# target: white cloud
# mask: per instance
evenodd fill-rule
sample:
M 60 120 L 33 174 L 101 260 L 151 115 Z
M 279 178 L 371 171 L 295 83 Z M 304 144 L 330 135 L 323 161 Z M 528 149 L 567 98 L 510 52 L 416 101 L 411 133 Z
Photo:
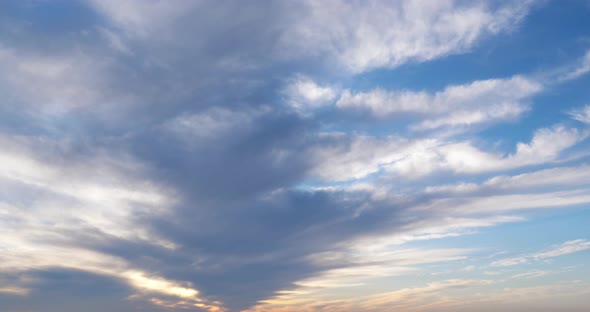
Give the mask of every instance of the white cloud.
M 551 272 L 536 270 L 534 271 L 528 272 L 512 275 L 511 278 L 516 279 L 521 278 L 528 279 L 542 277 L 547 275 Z
M 451 171 L 459 173 L 470 174 L 511 169 L 530 165 L 541 164 L 556 160 L 563 151 L 573 146 L 587 137 L 586 133 L 574 128 L 567 128 L 561 125 L 557 125 L 551 128 L 544 128 L 535 132 L 532 139 L 529 143 L 517 143 L 515 152 L 511 154 L 505 154 L 486 152 L 475 147 L 469 142 L 447 142 L 436 139 L 423 139 L 411 140 L 394 136 L 379 138 L 367 136 L 349 136 L 342 134 L 323 134 L 324 138 L 335 140 L 331 143 L 325 143 L 312 150 L 311 154 L 317 165 L 310 174 L 325 181 L 343 181 L 355 179 L 360 179 L 381 171 L 387 171 L 406 177 L 421 177 L 437 171 Z
M 414 130 L 429 130 L 447 126 L 451 127 L 468 126 L 484 123 L 515 119 L 528 110 L 528 106 L 521 103 L 502 103 L 495 105 L 491 105 L 472 110 L 460 110 L 452 112 L 443 117 L 425 120 L 411 127 Z
M 588 134 L 575 128 L 568 128 L 558 125 L 551 128 L 544 128 L 536 131 L 530 143 L 518 143 L 516 146 L 516 153 L 508 157 L 506 161 L 508 167 L 511 163 L 522 164 L 532 164 L 549 161 L 554 159 L 564 150 L 574 145 L 580 141 L 586 138 Z
M 395 67 L 408 62 L 422 62 L 466 51 L 475 45 L 478 39 L 512 29 L 528 12 L 531 2 L 527 1 L 495 7 L 480 1 L 467 3 L 448 0 L 444 1 L 401 1 L 395 2 L 375 1 L 368 5 L 359 2 L 339 1 L 306 1 L 303 16 L 299 16 L 296 23 L 284 33 L 281 39 L 281 53 L 291 56 L 308 55 L 320 55 L 329 59 L 333 58 L 350 72 L 357 73 L 381 67 Z
M 450 237 L 455 237 L 470 234 L 482 228 L 493 227 L 501 224 L 526 221 L 524 218 L 516 216 L 504 216 L 500 215 L 491 217 L 472 218 L 445 216 L 438 216 L 434 218 L 421 220 L 407 224 L 398 229 L 394 233 L 388 234 L 381 234 L 375 237 L 372 236 L 355 241 L 354 245 L 359 246 L 356 248 L 371 250 L 377 250 L 391 248 L 400 245 L 416 241 L 438 239 Z
M 586 124 L 590 124 L 590 105 L 587 105 L 583 107 L 582 108 L 573 110 L 569 112 L 569 113 L 573 119 L 577 120 Z
M 525 258 L 512 258 L 508 259 L 505 259 L 496 261 L 491 264 L 493 266 L 497 266 L 495 267 L 501 266 L 499 267 L 509 266 L 513 266 L 526 263 L 529 261 Z
M 493 121 L 511 119 L 517 117 L 528 110 L 528 105 L 522 101 L 541 91 L 543 87 L 539 83 L 520 76 L 516 76 L 508 79 L 494 79 L 475 81 L 469 84 L 449 86 L 443 90 L 433 93 L 410 91 L 386 91 L 379 89 L 353 94 L 349 91 L 343 92 L 336 105 L 343 109 L 357 108 L 368 109 L 375 117 L 383 118 L 402 113 L 414 113 L 426 116 L 426 119 L 411 127 L 416 130 L 436 129 L 445 126 L 464 126 Z
M 432 95 L 423 92 L 401 91 L 386 91 L 381 89 L 377 89 L 368 92 L 352 93 L 348 90 L 344 91 L 338 101 L 337 106 L 343 109 L 350 108 L 360 108 L 369 109 L 375 115 L 381 117 L 390 115 L 396 113 L 410 112 L 423 113 L 431 113 L 432 111 L 447 110 L 447 108 L 439 105 L 432 105 L 434 100 Z
M 514 266 L 514 265 L 530 263 L 532 261 L 537 261 L 561 256 L 579 252 L 584 251 L 590 249 L 590 241 L 583 239 L 578 239 L 565 242 L 562 244 L 554 246 L 550 249 L 546 251 L 541 252 L 522 256 L 513 258 L 504 259 L 496 261 L 491 264 L 493 266 Z
M 298 77 L 288 84 L 284 92 L 287 98 L 287 102 L 293 107 L 298 110 L 304 111 L 310 109 L 315 109 L 330 103 L 337 97 L 337 91 L 335 88 L 328 86 L 320 86 L 310 79 L 305 77 Z
M 67 142 L 53 142 L 40 139 L 0 137 L 0 141 L 4 147 L 0 155 L 0 183 L 5 191 L 0 191 L 6 204 L 0 207 L 0 216 L 12 216 L 11 221 L 0 218 L 0 223 L 4 224 L 1 232 L 11 233 L 10 236 L 36 234 L 46 231 L 54 236 L 59 233 L 58 228 L 65 232 L 60 239 L 75 240 L 67 231 L 85 231 L 89 229 L 124 239 L 148 241 L 166 246 L 170 244 L 153 237 L 145 227 L 135 224 L 134 219 L 136 215 L 164 215 L 173 203 L 170 191 L 151 181 L 135 177 L 144 168 L 128 156 L 122 154 L 115 158 L 115 154 L 107 155 L 99 151 L 93 156 L 76 162 L 71 160 L 67 161 L 58 154 L 68 149 Z M 27 202 L 22 202 L 19 197 L 29 198 Z
M 465 254 L 470 250 L 462 249 L 405 249 L 395 245 L 383 244 L 369 244 L 365 241 L 360 241 L 352 243 L 347 249 L 341 251 L 330 251 L 314 254 L 308 257 L 312 264 L 322 267 L 331 267 L 333 266 L 350 268 L 353 275 L 356 266 L 376 265 L 384 269 L 391 267 L 396 267 L 429 263 L 448 261 L 462 259 L 466 258 Z
M 576 79 L 590 72 L 590 51 L 587 51 L 585 55 L 580 60 L 575 68 L 561 77 L 560 80 L 564 81 Z
M 427 210 L 431 212 L 466 215 L 472 215 L 484 213 L 494 213 L 513 211 L 528 209 L 553 208 L 557 208 L 590 203 L 590 189 L 576 189 L 578 190 L 556 192 L 512 194 L 508 195 L 485 195 L 454 198 L 448 198 L 438 199 L 428 203 L 416 206 L 415 209 L 419 211 Z
M 513 176 L 500 176 L 494 177 L 485 182 L 484 186 L 496 187 L 504 189 L 531 189 L 532 187 L 549 186 L 579 186 L 590 183 L 590 166 L 586 165 L 579 165 L 581 166 L 563 167 L 551 168 L 522 174 Z
M 559 167 L 544 169 L 511 176 L 505 175 L 497 176 L 490 178 L 483 183 L 479 184 L 475 183 L 462 183 L 441 185 L 429 186 L 425 188 L 425 192 L 431 194 L 462 194 L 467 195 L 476 193 L 483 190 L 524 190 L 533 191 L 545 188 L 584 186 L 590 184 L 590 165 L 578 165 L 580 166 Z
M 470 272 L 476 270 L 477 268 L 477 266 L 471 265 L 468 266 L 463 268 L 462 271 Z
M 560 245 L 554 247 L 554 248 L 544 252 L 539 253 L 532 255 L 532 258 L 537 259 L 542 259 L 561 256 L 586 250 L 590 248 L 590 241 L 583 239 L 574 240 L 568 241 Z
M 480 189 L 480 185 L 473 183 L 467 183 L 463 182 L 461 183 L 431 186 L 427 186 L 424 191 L 427 193 L 447 193 L 456 194 L 467 193 L 471 193 Z
M 392 137 L 381 139 L 366 136 L 350 137 L 342 134 L 323 134 L 324 138 L 337 140 L 332 144 L 328 143 L 323 144 L 311 152 L 312 156 L 315 160 L 316 166 L 310 174 L 326 181 L 341 181 L 353 179 L 359 179 L 367 176 L 380 170 L 381 166 L 396 160 L 400 157 L 399 151 L 409 148 L 412 144 L 403 138 Z M 346 141 L 343 143 L 340 142 L 341 139 Z
M 587 134 L 575 128 L 568 128 L 558 125 L 551 128 L 544 128 L 536 131 L 530 143 L 518 143 L 514 154 L 504 155 L 486 152 L 476 148 L 467 142 L 434 144 L 426 148 L 420 153 L 409 154 L 402 160 L 392 163 L 388 169 L 404 176 L 420 176 L 438 170 L 449 170 L 460 173 L 478 173 L 491 171 L 504 170 L 525 166 L 544 163 L 555 160 L 561 153 L 587 137 Z M 414 168 L 423 168 L 419 172 Z

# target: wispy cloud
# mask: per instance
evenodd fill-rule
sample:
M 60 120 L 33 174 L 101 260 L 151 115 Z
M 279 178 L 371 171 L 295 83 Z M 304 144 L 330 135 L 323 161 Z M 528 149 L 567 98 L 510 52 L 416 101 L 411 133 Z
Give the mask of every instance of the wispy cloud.
M 511 30 L 529 12 L 532 2 L 528 1 L 513 5 L 506 5 L 493 8 L 485 5 L 473 4 L 465 4 L 455 1 L 446 1 L 434 3 L 403 1 L 393 5 L 388 5 L 384 2 L 376 2 L 368 7 L 355 2 L 335 1 L 320 3 L 307 1 L 303 9 L 305 13 L 281 38 L 281 53 L 294 56 L 307 55 L 322 55 L 328 59 L 333 58 L 351 72 L 361 72 L 380 67 L 395 67 L 408 62 L 421 62 L 467 51 L 484 37 Z
M 560 80 L 564 81 L 576 79 L 590 72 L 590 51 L 587 51 L 586 53 L 578 62 L 574 67 L 560 77 Z
M 349 91 L 345 91 L 337 102 L 337 106 L 343 109 L 357 108 L 370 110 L 373 114 L 380 118 L 390 117 L 395 114 L 414 113 L 427 116 L 425 120 L 410 127 L 416 130 L 422 130 L 435 129 L 446 126 L 465 126 L 515 118 L 529 109 L 525 100 L 543 89 L 542 85 L 524 77 L 517 76 L 509 79 L 495 79 L 476 81 L 469 84 L 449 86 L 444 89 L 433 94 L 425 92 L 375 90 L 353 94 Z
M 292 311 L 296 305 L 299 309 L 318 310 L 322 311 L 324 308 L 340 310 L 348 310 L 357 309 L 375 311 L 384 311 L 392 308 L 410 311 L 417 311 L 429 307 L 435 307 L 442 308 L 445 304 L 445 292 L 451 290 L 463 289 L 485 285 L 488 285 L 494 282 L 487 280 L 445 280 L 447 281 L 434 282 L 422 287 L 406 288 L 394 291 L 365 296 L 356 296 L 356 298 L 335 299 L 323 298 L 297 299 L 293 298 L 289 295 L 277 296 L 276 298 L 263 301 L 258 305 L 247 311 Z
M 366 136 L 349 136 L 342 134 L 328 134 L 324 136 L 327 142 L 313 151 L 317 165 L 313 172 L 324 180 L 335 181 L 358 179 L 380 171 L 390 172 L 406 177 L 422 177 L 438 171 L 449 171 L 467 174 L 473 174 L 505 170 L 549 162 L 556 160 L 562 152 L 582 141 L 588 137 L 586 131 L 575 128 L 568 128 L 562 125 L 557 125 L 553 127 L 540 129 L 535 132 L 530 142 L 523 142 L 517 143 L 515 152 L 507 155 L 480 150 L 467 141 L 461 142 L 455 142 L 436 139 L 423 139 L 409 140 L 402 137 L 392 136 L 384 138 L 378 138 Z
M 518 257 L 499 260 L 492 263 L 492 266 L 510 266 L 529 263 L 533 261 L 537 261 L 561 256 L 579 252 L 584 251 L 590 249 L 590 241 L 583 239 L 578 239 L 565 242 L 563 244 L 557 245 L 550 249 L 545 251 L 532 254 L 525 255 Z
M 588 124 L 590 124 L 590 105 L 587 105 L 583 107 L 578 109 L 575 109 L 569 112 L 572 118 L 578 121 Z

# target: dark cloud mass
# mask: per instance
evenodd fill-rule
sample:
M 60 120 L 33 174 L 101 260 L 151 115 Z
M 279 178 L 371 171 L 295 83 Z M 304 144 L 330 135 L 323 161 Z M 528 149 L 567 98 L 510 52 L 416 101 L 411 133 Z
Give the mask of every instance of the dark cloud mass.
M 313 164 L 309 154 L 312 147 L 320 143 L 315 133 L 319 125 L 313 120 L 300 116 L 279 102 L 282 95 L 271 92 L 289 74 L 288 63 L 274 61 L 280 32 L 293 17 L 285 15 L 283 4 L 258 2 L 245 5 L 233 2 L 182 4 L 173 18 L 160 17 L 161 12 L 148 12 L 157 16 L 152 22 L 148 16 L 138 16 L 143 24 L 130 26 L 112 21 L 93 6 L 77 3 L 72 6 L 59 2 L 6 3 L 4 23 L 20 22 L 11 29 L 4 29 L 2 49 L 23 66 L 38 61 L 49 73 L 31 73 L 43 83 L 52 83 L 57 90 L 13 90 L 14 101 L 2 106 L 25 121 L 27 129 L 10 126 L 8 130 L 36 136 L 46 141 L 66 139 L 75 147 L 49 153 L 51 157 L 72 164 L 98 151 L 125 155 L 145 166 L 142 177 L 174 189 L 174 204 L 166 217 L 134 216 L 138 223 L 149 224 L 149 230 L 179 246 L 174 252 L 160 251 L 149 244 L 118 239 L 100 231 L 85 230 L 88 239 L 72 243 L 126 259 L 136 266 L 172 279 L 192 282 L 198 289 L 223 301 L 228 308 L 243 309 L 314 272 L 314 268 L 304 261 L 305 256 L 322 250 L 359 232 L 350 221 L 360 200 L 344 203 L 337 196 L 324 192 L 288 190 L 303 179 Z M 68 281 L 80 282 L 91 291 L 106 292 L 87 302 L 116 300 L 115 309 L 125 309 L 116 306 L 126 298 L 107 277 L 80 276 L 72 270 L 54 274 L 48 271 L 37 278 L 47 284 L 58 284 L 84 291 Z M 41 284 L 35 286 L 34 305 L 13 305 L 17 307 L 39 309 L 49 298 L 62 296 L 44 292 Z M 60 80 L 70 80 L 72 74 L 88 80 L 60 93 Z M 74 309 L 89 299 L 85 293 L 80 300 L 54 309 Z M 57 285 L 65 293 L 69 290 Z

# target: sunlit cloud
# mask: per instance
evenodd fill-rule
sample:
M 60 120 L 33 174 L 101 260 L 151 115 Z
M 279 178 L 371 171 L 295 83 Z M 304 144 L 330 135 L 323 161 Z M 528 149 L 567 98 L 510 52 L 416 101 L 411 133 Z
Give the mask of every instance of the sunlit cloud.
M 14 295 L 17 296 L 27 296 L 30 292 L 31 290 L 26 288 L 18 287 L 0 287 L 0 294 Z

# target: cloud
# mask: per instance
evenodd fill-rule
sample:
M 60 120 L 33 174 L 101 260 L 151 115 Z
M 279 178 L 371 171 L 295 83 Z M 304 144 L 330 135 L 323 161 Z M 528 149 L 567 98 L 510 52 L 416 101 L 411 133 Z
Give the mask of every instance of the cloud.
M 435 217 L 431 219 L 426 219 L 411 223 L 406 224 L 391 234 L 384 233 L 380 233 L 378 237 L 372 237 L 359 239 L 356 243 L 360 246 L 364 246 L 368 249 L 393 248 L 397 246 L 416 241 L 439 239 L 450 237 L 456 237 L 471 234 L 482 228 L 491 227 L 506 223 L 521 222 L 527 220 L 517 216 L 501 216 L 473 218 L 469 218 L 443 215 Z
M 423 2 L 404 1 L 394 4 L 376 1 L 367 6 L 351 1 L 333 1 L 320 3 L 309 1 L 304 4 L 303 13 L 296 21 L 280 38 L 280 53 L 295 57 L 310 55 L 318 55 L 328 60 L 335 59 L 338 64 L 350 72 L 357 73 L 381 67 L 393 68 L 408 62 L 420 62 L 432 60 L 451 54 L 464 53 L 476 44 L 480 39 L 512 29 L 528 13 L 531 3 L 525 2 L 514 5 L 492 6 L 484 2 L 479 2 L 467 4 L 456 1 Z
M 584 311 L 586 303 L 587 289 L 587 283 L 581 281 L 553 283 L 544 285 L 512 287 L 493 287 L 506 285 L 501 282 L 487 279 L 451 279 L 432 282 L 426 285 L 404 288 L 393 291 L 369 295 L 358 295 L 351 298 L 344 295 L 339 297 L 317 296 L 306 299 L 296 298 L 297 294 L 278 296 L 274 299 L 263 302 L 247 311 L 265 312 L 284 311 L 338 311 L 342 310 L 387 311 L 393 307 L 405 311 L 422 311 L 426 310 L 443 311 L 493 311 L 499 307 L 512 311 L 527 311 L 533 308 L 543 311 L 549 311 L 566 306 L 573 311 Z
M 580 281 L 572 281 L 570 282 L 562 282 L 550 283 L 542 285 L 526 286 L 514 286 L 504 287 L 500 289 L 491 289 L 445 302 L 447 305 L 435 306 L 441 311 L 471 311 L 476 310 L 489 312 L 497 310 L 499 308 L 511 311 L 529 311 L 533 309 L 536 311 L 545 311 L 547 312 L 566 307 L 571 311 L 582 312 L 587 304 L 586 297 L 588 293 L 586 287 L 587 283 Z
M 480 286 L 484 285 L 488 285 L 493 282 L 486 280 L 465 280 L 456 279 L 452 280 L 433 282 L 425 286 L 401 289 L 389 292 L 385 292 L 371 295 L 363 295 L 352 298 L 341 298 L 311 297 L 308 299 L 296 299 L 297 294 L 278 296 L 276 298 L 263 301 L 257 306 L 247 310 L 252 312 L 281 311 L 292 311 L 296 305 L 298 309 L 314 311 L 322 311 L 330 309 L 343 310 L 384 311 L 392 308 L 410 311 L 417 311 L 432 306 L 439 308 L 443 307 L 445 302 L 445 293 L 450 290 L 457 290 Z
M 549 189 L 560 189 L 564 188 L 569 189 L 573 187 L 583 187 L 587 185 L 590 178 L 590 166 L 583 164 L 577 166 L 555 167 L 539 170 L 511 176 L 507 175 L 501 175 L 492 177 L 480 184 L 473 183 L 446 184 L 429 186 L 424 189 L 425 193 L 434 194 L 459 195 L 467 196 L 473 194 L 478 194 L 488 192 L 493 192 L 512 191 L 516 190 L 520 191 L 525 190 L 529 192 L 542 191 Z
M 533 258 L 538 259 L 542 259 L 561 256 L 585 250 L 590 249 L 590 242 L 584 239 L 579 239 L 577 240 L 568 241 L 557 247 L 553 249 L 544 252 L 538 253 L 533 255 Z
M 579 61 L 575 68 L 572 69 L 568 72 L 560 77 L 559 80 L 564 81 L 566 81 L 576 79 L 590 72 L 590 51 L 587 51 L 585 54 Z
M 264 115 L 269 113 L 270 108 L 263 108 L 259 110 L 247 111 L 232 111 L 228 109 L 213 107 L 204 112 L 181 115 L 164 122 L 161 128 L 165 133 L 169 133 L 179 138 L 189 144 L 196 144 L 205 142 L 209 142 L 234 135 L 235 132 L 246 131 L 254 126 L 253 123 Z
M 306 110 L 319 108 L 329 103 L 335 99 L 337 95 L 337 91 L 335 88 L 328 86 L 321 86 L 312 80 L 306 77 L 298 77 L 291 82 L 286 88 L 285 92 L 289 105 L 298 110 L 306 111 Z
M 134 269 L 132 265 L 123 259 L 88 250 L 72 247 L 59 247 L 46 244 L 32 244 L 24 241 L 19 243 L 18 251 L 4 251 L 1 257 L 0 271 L 13 273 L 18 272 L 39 271 L 59 268 L 77 270 L 110 277 L 123 281 L 140 293 L 148 297 L 162 295 L 173 297 L 191 303 L 194 307 L 197 303 L 209 307 L 213 307 L 207 300 L 199 297 L 199 292 L 188 283 L 182 283 L 165 279 L 154 274 Z M 34 287 L 36 283 L 30 283 L 29 287 Z M 21 294 L 26 295 L 30 290 Z M 70 255 L 76 255 L 75 259 Z
M 469 196 L 461 198 L 450 198 L 436 199 L 428 203 L 419 205 L 416 209 L 420 210 L 435 211 L 445 211 L 468 215 L 473 214 L 486 213 L 495 212 L 495 213 L 528 209 L 553 208 L 564 207 L 590 203 L 590 197 L 588 189 L 578 189 L 573 191 L 549 192 L 532 194 L 528 193 L 504 195 L 491 195 Z
M 174 4 L 158 1 L 151 1 L 147 2 L 134 0 L 122 2 L 109 0 L 105 1 L 94 1 L 92 0 L 88 2 L 105 16 L 109 18 L 117 25 L 122 28 L 131 36 L 144 37 L 151 36 L 170 24 L 175 20 L 198 6 L 198 2 L 184 2 L 180 4 Z
M 515 279 L 522 278 L 528 279 L 542 277 L 548 275 L 550 272 L 535 270 L 536 271 L 527 272 L 513 275 L 511 278 L 517 278 Z
M 470 272 L 476 270 L 477 268 L 477 267 L 473 265 L 469 265 L 471 266 L 468 266 L 462 269 L 464 271 Z
M 103 80 L 106 70 L 112 64 L 106 59 L 100 60 L 81 53 L 71 53 L 64 55 L 53 55 L 25 54 L 21 51 L 15 50 L 0 44 L 0 67 L 3 71 L 10 72 L 11 76 L 3 76 L 0 80 L 2 89 L 7 95 L 7 101 L 4 105 L 4 109 L 11 106 L 15 109 L 24 105 L 29 106 L 43 113 L 50 115 L 60 115 L 76 109 L 85 108 L 114 100 L 107 82 Z M 128 104 L 131 98 L 116 100 L 122 105 Z
M 575 109 L 569 112 L 570 116 L 574 119 L 581 122 L 586 124 L 590 124 L 590 105 L 587 105 L 579 109 Z
M 311 152 L 315 161 L 316 166 L 311 173 L 313 175 L 327 181 L 343 181 L 353 179 L 359 179 L 380 171 L 381 167 L 403 157 L 403 151 L 411 150 L 414 145 L 421 144 L 418 142 L 414 143 L 406 139 L 399 137 L 378 138 L 367 136 L 352 136 L 338 133 L 332 134 L 327 133 L 321 136 L 322 142 L 318 147 Z
M 585 132 L 576 128 L 567 128 L 561 124 L 550 128 L 543 128 L 536 131 L 529 143 L 518 142 L 514 153 L 508 154 L 493 153 L 480 150 L 468 142 L 449 142 L 435 138 L 411 140 L 403 137 L 393 136 L 381 138 L 367 136 L 339 134 L 324 134 L 322 144 L 316 148 L 311 148 L 311 154 L 316 160 L 316 165 L 311 174 L 325 181 L 343 181 L 363 178 L 378 172 L 389 172 L 403 177 L 418 178 L 440 171 L 448 171 L 465 174 L 474 174 L 505 170 L 554 161 L 560 156 L 562 152 L 588 137 Z
M 253 15 L 269 20 L 264 25 L 266 29 L 258 28 L 253 40 L 267 47 L 271 54 L 264 54 L 277 60 L 294 59 L 303 59 L 316 56 L 329 60 L 334 59 L 338 65 L 351 72 L 360 72 L 381 67 L 395 67 L 407 62 L 426 61 L 467 51 L 481 39 L 513 29 L 530 10 L 531 2 L 499 6 L 481 2 L 467 5 L 456 1 L 446 1 L 434 4 L 423 2 L 418 3 L 407 1 L 393 5 L 389 3 L 377 1 L 368 6 L 348 1 L 334 1 L 320 4 L 310 1 L 293 4 L 281 4 L 270 2 L 255 6 L 218 3 L 214 5 L 197 2 L 186 2 L 180 5 L 172 5 L 156 1 L 146 3 L 139 1 L 128 1 L 121 3 L 114 1 L 89 1 L 90 5 L 107 18 L 130 39 L 176 46 L 180 43 L 176 39 L 185 35 L 174 31 L 187 23 L 202 23 L 235 31 L 231 26 L 236 21 L 247 33 L 250 26 L 258 26 L 248 18 Z M 223 26 L 211 21 L 216 18 L 224 18 L 227 22 Z M 196 15 L 203 17 L 198 22 L 187 17 Z M 206 47 L 210 48 L 220 41 L 211 40 Z M 240 54 L 248 51 L 244 42 Z M 208 9 L 209 15 L 200 14 L 203 9 Z M 216 29 L 209 27 L 208 32 L 216 33 Z M 183 45 L 194 43 L 188 40 Z M 268 40 L 261 42 L 260 38 Z
M 516 149 L 514 153 L 506 155 L 491 153 L 480 150 L 473 146 L 468 142 L 433 144 L 425 149 L 420 153 L 414 153 L 399 161 L 392 163 L 389 169 L 403 176 L 421 176 L 437 170 L 449 170 L 460 173 L 477 173 L 504 170 L 553 161 L 565 150 L 573 146 L 587 137 L 586 133 L 575 128 L 567 128 L 561 125 L 557 125 L 551 128 L 545 128 L 537 130 L 529 143 L 520 142 L 516 144 Z M 425 170 L 416 168 L 428 168 Z
M 506 266 L 511 266 L 530 263 L 532 261 L 537 261 L 561 256 L 579 252 L 584 251 L 590 249 L 590 241 L 583 239 L 579 239 L 575 240 L 567 241 L 550 249 L 545 251 L 513 258 L 509 258 L 496 261 L 492 262 L 491 266 L 497 266 L 501 267 Z
M 444 220 L 435 219 L 427 221 L 423 220 L 414 224 L 407 224 L 389 235 L 385 232 L 372 236 L 360 238 L 333 250 L 311 254 L 306 258 L 321 270 L 311 276 L 293 283 L 293 287 L 277 291 L 274 297 L 259 302 L 252 310 L 271 311 L 276 306 L 307 302 L 323 302 L 331 307 L 335 303 L 326 297 L 326 289 L 335 289 L 336 294 L 340 288 L 351 288 L 358 289 L 373 282 L 377 279 L 393 276 L 408 276 L 418 274 L 423 270 L 421 266 L 427 264 L 461 261 L 467 259 L 474 250 L 466 249 L 441 249 L 405 248 L 399 246 L 417 240 L 425 240 L 451 236 L 450 233 L 454 233 L 458 236 L 468 234 L 465 230 L 487 227 L 507 222 L 514 222 L 524 220 L 517 217 L 495 217 L 486 219 L 458 219 L 448 218 Z
M 0 244 L 0 302 L 15 310 L 74 311 L 93 306 L 112 311 L 192 309 L 240 311 L 277 295 L 309 294 L 280 299 L 312 301 L 336 289 L 368 292 L 356 301 L 341 304 L 347 310 L 387 309 L 399 302 L 399 307 L 425 306 L 429 300 L 444 300 L 444 291 L 488 284 L 481 281 L 453 280 L 397 288 L 374 298 L 368 294 L 391 276 L 412 277 L 431 265 L 465 260 L 473 250 L 454 246 L 430 249 L 417 246 L 430 240 L 457 237 L 499 225 L 528 219 L 501 212 L 544 206 L 558 207 L 589 202 L 583 183 L 587 168 L 572 166 L 527 173 L 523 167 L 563 161 L 563 154 L 586 137 L 584 130 L 562 125 L 538 129 L 529 142 L 517 143 L 512 151 L 498 151 L 479 133 L 440 135 L 431 130 L 485 125 L 518 117 L 533 107 L 529 101 L 547 87 L 532 78 L 514 73 L 504 78 L 476 80 L 459 84 L 452 82 L 438 91 L 388 90 L 359 73 L 425 62 L 468 51 L 490 36 L 511 31 L 529 11 L 531 2 L 519 4 L 457 1 L 387 3 L 350 1 L 282 3 L 270 1 L 256 3 L 191 1 L 179 3 L 135 1 L 29 2 L 9 4 L 0 22 L 0 88 L 6 99 L 0 106 Z M 296 308 L 331 309 L 341 303 L 320 300 Z M 521 169 L 479 184 L 479 174 Z M 410 115 L 418 118 L 393 130 L 388 120 Z M 450 174 L 447 180 L 418 178 L 441 172 Z M 379 119 L 360 120 L 358 110 L 366 110 Z M 530 185 L 536 194 L 524 194 L 518 185 Z M 358 80 L 370 91 L 353 91 Z M 85 296 L 71 291 L 81 285 Z M 60 301 L 64 306 L 42 306 Z
M 140 178 L 143 167 L 127 155 L 101 155 L 101 150 L 92 150 L 93 157 L 86 156 L 77 161 L 71 154 L 74 148 L 67 143 L 23 137 L 2 137 L 3 150 L 0 154 L 0 183 L 3 187 L 0 197 L 0 223 L 3 227 L 0 231 L 5 239 L 1 245 L 0 272 L 25 272 L 59 268 L 78 270 L 122 280 L 141 293 L 172 296 L 205 306 L 213 306 L 198 296 L 199 292 L 189 285 L 185 285 L 136 268 L 124 258 L 96 250 L 106 243 L 119 240 L 142 244 L 165 250 L 176 249 L 175 244 L 159 237 L 146 226 L 141 226 L 141 221 L 152 216 L 164 217 L 174 202 L 170 193 L 156 183 Z M 28 288 L 5 288 L 5 292 Z
M 30 293 L 30 289 L 19 287 L 0 287 L 0 294 L 5 294 L 19 296 L 26 296 Z
M 68 154 L 74 150 L 75 146 L 69 146 L 67 141 L 55 142 L 23 137 L 0 137 L 0 140 L 5 148 L 0 154 L 0 181 L 4 186 L 2 197 L 6 214 L 17 218 L 10 223 L 10 228 L 16 226 L 20 227 L 19 233 L 29 226 L 37 230 L 44 224 L 50 223 L 65 230 L 81 230 L 87 227 L 105 235 L 127 239 L 140 239 L 157 243 L 158 239 L 151 236 L 146 228 L 135 226 L 134 218 L 138 215 L 163 215 L 173 202 L 168 191 L 151 181 L 131 176 L 142 170 L 141 165 L 126 155 L 107 155 L 99 150 L 88 151 L 95 154 L 78 161 L 58 153 Z M 25 204 L 18 198 L 25 195 L 28 200 Z M 48 231 L 52 231 L 50 227 L 44 227 Z M 161 244 L 168 245 L 163 240 Z
M 336 104 L 339 108 L 346 109 L 356 108 L 367 109 L 378 118 L 385 118 L 405 113 L 412 113 L 425 116 L 425 120 L 411 126 L 413 130 L 423 130 L 434 129 L 446 126 L 467 126 L 475 124 L 516 118 L 528 109 L 528 105 L 523 101 L 542 90 L 542 85 L 524 77 L 516 76 L 509 79 L 493 79 L 476 81 L 463 85 L 448 86 L 444 90 L 433 93 L 410 91 L 387 91 L 379 89 L 353 94 L 349 91 L 344 91 Z
M 567 186 L 565 185 L 583 186 L 590 177 L 590 167 L 587 165 L 581 165 L 579 166 L 551 168 L 522 174 L 513 176 L 499 176 L 491 178 L 483 184 L 486 186 L 495 187 L 506 189 L 529 189 L 533 187 L 548 186 Z

